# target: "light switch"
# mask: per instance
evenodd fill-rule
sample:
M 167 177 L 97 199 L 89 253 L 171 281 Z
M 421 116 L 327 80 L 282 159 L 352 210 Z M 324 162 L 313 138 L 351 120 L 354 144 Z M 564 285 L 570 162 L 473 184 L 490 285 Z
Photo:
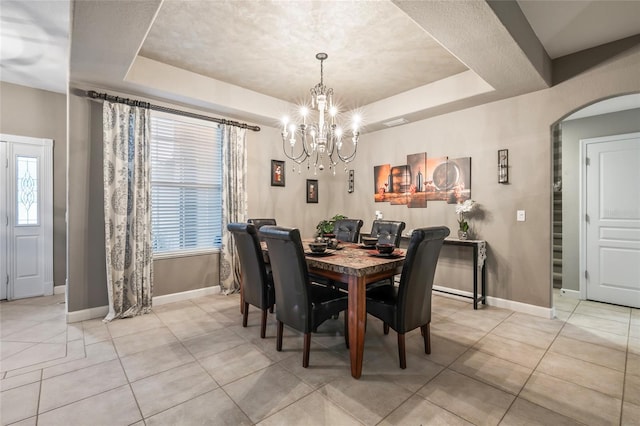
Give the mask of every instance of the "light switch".
M 526 217 L 525 212 L 525 210 L 518 210 L 517 213 L 517 221 L 525 221 Z

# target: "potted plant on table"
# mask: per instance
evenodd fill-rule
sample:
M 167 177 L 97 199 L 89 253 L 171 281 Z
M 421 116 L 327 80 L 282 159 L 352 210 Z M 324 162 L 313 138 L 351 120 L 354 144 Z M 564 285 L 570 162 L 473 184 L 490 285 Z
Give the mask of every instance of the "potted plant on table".
M 316 227 L 317 232 L 317 236 L 324 238 L 334 238 L 336 234 L 333 234 L 335 221 L 338 220 L 347 218 L 346 216 L 339 214 L 335 214 L 332 218 L 323 220 L 318 223 Z
M 458 232 L 458 237 L 460 240 L 464 240 L 468 239 L 469 235 L 469 223 L 465 217 L 465 213 L 471 212 L 474 208 L 476 204 L 474 200 L 469 199 L 461 203 L 456 205 L 456 212 L 458 216 L 459 229 Z

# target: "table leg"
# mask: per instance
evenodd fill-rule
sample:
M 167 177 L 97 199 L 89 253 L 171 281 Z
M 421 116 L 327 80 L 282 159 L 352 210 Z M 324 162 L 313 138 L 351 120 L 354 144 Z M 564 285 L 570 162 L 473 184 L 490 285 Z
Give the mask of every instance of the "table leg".
M 366 307 L 366 302 L 365 281 L 364 277 L 349 276 L 348 284 L 349 288 L 348 297 L 349 342 L 350 346 L 351 374 L 356 379 L 360 378 L 362 370 L 365 333 Z
M 473 306 L 476 311 L 478 307 L 478 250 L 477 245 L 474 245 L 473 255 L 475 256 L 473 261 L 474 265 L 473 288 Z

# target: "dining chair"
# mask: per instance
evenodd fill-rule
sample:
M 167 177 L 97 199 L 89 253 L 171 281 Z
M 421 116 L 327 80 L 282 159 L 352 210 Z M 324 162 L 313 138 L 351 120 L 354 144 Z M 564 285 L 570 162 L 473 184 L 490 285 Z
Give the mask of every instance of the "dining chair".
M 401 240 L 402 233 L 405 228 L 405 222 L 400 221 L 380 220 L 374 220 L 370 234 L 371 237 L 378 237 L 378 243 L 392 243 L 398 248 Z
M 248 313 L 250 304 L 262 310 L 261 328 L 260 335 L 263 339 L 266 333 L 267 310 L 271 309 L 273 313 L 273 306 L 275 302 L 275 292 L 271 274 L 266 267 L 256 228 L 253 224 L 243 223 L 229 223 L 226 228 L 233 234 L 237 252 L 240 262 L 242 277 L 242 287 L 244 308 L 243 311 L 243 327 L 247 327 Z
M 431 227 L 413 230 L 401 274 L 399 286 L 391 284 L 377 287 L 367 291 L 366 309 L 368 313 L 383 321 L 385 335 L 390 327 L 397 332 L 399 360 L 401 370 L 406 368 L 405 333 L 420 327 L 424 342 L 425 354 L 431 354 L 430 339 L 431 305 L 433 281 L 439 255 L 444 239 L 449 235 L 450 231 L 447 227 Z
M 251 218 L 253 219 L 248 219 L 248 223 L 252 223 L 256 228 L 258 232 L 262 226 L 269 225 L 277 225 L 276 220 L 277 219 L 271 218 Z M 263 241 L 261 237 L 259 237 L 259 241 Z
M 355 243 L 359 242 L 360 229 L 363 225 L 363 221 L 360 219 L 340 219 L 335 221 L 334 226 L 334 233 L 337 240 L 344 242 L 348 242 Z
M 250 223 L 254 225 L 258 231 L 259 231 L 262 226 L 269 225 L 277 225 L 276 220 L 277 219 L 271 218 L 253 218 L 248 220 L 248 223 Z
M 313 284 L 309 276 L 300 234 L 298 229 L 273 226 L 266 226 L 261 229 L 260 233 L 266 242 L 273 275 L 277 305 L 276 310 L 277 330 L 276 350 L 281 352 L 282 346 L 283 325 L 287 326 L 304 333 L 303 367 L 307 368 L 309 364 L 309 359 L 311 336 L 324 321 L 347 309 L 348 305 L 347 294 L 325 286 Z M 348 348 L 348 336 L 347 319 L 345 314 L 345 341 Z

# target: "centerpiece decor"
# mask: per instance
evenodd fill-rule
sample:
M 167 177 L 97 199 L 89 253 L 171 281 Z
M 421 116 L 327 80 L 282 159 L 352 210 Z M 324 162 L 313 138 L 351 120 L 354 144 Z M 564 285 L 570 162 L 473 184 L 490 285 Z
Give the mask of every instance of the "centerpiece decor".
M 335 238 L 334 229 L 334 225 L 337 220 L 346 219 L 346 216 L 339 214 L 335 214 L 332 218 L 320 221 L 317 225 L 316 229 L 317 231 L 317 236 L 321 238 Z
M 461 203 L 456 205 L 456 213 L 458 216 L 459 229 L 458 232 L 458 238 L 461 240 L 467 240 L 469 236 L 469 222 L 465 219 L 465 214 L 471 212 L 474 208 L 476 204 L 474 200 L 469 199 Z

